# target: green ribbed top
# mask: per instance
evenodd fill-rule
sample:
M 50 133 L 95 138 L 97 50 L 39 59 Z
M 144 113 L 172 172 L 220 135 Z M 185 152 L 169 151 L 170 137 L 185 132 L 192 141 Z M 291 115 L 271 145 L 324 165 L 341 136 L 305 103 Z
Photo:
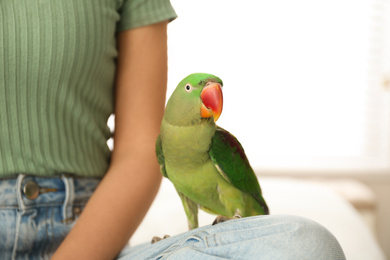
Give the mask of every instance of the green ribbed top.
M 117 32 L 177 17 L 168 0 L 0 0 L 0 178 L 12 176 L 19 173 L 33 174 L 43 176 L 50 176 L 65 172 L 81 176 L 99 177 L 104 175 L 108 167 L 110 155 L 106 142 L 111 135 L 106 121 L 113 112 L 113 90 L 117 53 L 115 36 Z

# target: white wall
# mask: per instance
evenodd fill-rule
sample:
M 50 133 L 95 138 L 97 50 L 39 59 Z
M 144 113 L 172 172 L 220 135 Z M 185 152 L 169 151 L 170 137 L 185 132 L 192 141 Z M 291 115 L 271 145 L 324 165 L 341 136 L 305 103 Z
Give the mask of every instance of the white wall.
M 236 1 L 228 0 L 171 0 L 179 16 L 169 27 L 169 64 L 168 97 L 179 81 L 190 73 L 205 72 L 217 75 L 224 81 L 224 109 L 218 124 L 233 133 L 242 143 L 251 162 L 261 175 L 276 175 L 337 178 L 346 177 L 361 180 L 373 189 L 378 198 L 378 238 L 390 259 L 390 202 L 390 158 L 380 154 L 382 147 L 389 151 L 388 136 L 384 142 L 381 138 L 388 135 L 388 128 L 373 127 L 368 123 L 377 113 L 367 106 L 370 77 L 370 43 L 371 15 L 368 11 L 377 0 L 354 1 L 350 0 L 313 1 L 305 0 L 292 1 L 284 0 L 271 1 L 251 0 Z
M 296 1 L 281 0 L 275 1 L 243 0 L 239 2 L 230 0 L 172 0 L 179 17 L 169 25 L 169 82 L 168 95 L 172 92 L 179 81 L 190 73 L 205 72 L 217 75 L 224 81 L 224 109 L 220 119 L 217 123 L 237 136 L 243 145 L 253 165 L 258 166 L 281 164 L 302 166 L 313 159 L 335 157 L 355 157 L 366 156 L 366 97 L 368 74 L 369 37 L 370 1 L 335 0 L 321 1 L 300 0 Z

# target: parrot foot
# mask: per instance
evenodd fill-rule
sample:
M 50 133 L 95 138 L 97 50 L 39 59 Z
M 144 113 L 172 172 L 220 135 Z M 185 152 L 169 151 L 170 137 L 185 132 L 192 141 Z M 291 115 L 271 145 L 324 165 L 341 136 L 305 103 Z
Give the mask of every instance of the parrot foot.
M 241 218 L 241 216 L 237 214 L 235 215 L 231 218 L 224 216 L 220 215 L 219 214 L 216 218 L 212 224 L 212 225 L 216 225 L 216 224 L 224 222 L 228 220 Z
M 152 238 L 151 244 L 153 244 L 162 240 L 171 237 L 168 235 L 164 235 L 164 237 L 162 238 L 155 236 Z

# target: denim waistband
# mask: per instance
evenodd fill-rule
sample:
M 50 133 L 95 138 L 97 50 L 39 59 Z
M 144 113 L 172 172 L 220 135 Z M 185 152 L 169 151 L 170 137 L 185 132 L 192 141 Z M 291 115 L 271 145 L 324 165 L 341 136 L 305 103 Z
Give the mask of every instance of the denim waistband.
M 41 177 L 19 174 L 16 178 L 8 179 L 0 179 L 0 209 L 13 209 L 26 210 L 32 208 L 36 208 L 58 206 L 62 206 L 64 219 L 68 219 L 69 216 L 72 216 L 73 207 L 78 204 L 85 204 L 93 193 L 100 181 L 98 178 L 84 178 L 74 177 L 70 175 L 63 175 L 55 177 Z M 34 189 L 38 188 L 39 190 L 37 196 L 29 196 L 26 191 L 26 184 L 30 185 L 33 184 Z

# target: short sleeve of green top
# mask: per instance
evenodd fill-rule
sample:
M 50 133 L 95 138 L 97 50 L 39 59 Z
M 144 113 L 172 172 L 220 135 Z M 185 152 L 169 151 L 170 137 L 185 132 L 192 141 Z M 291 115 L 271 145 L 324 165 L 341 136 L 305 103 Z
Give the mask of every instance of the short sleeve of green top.
M 116 36 L 118 32 L 177 18 L 169 0 L 33 0 L 25 1 L 1 0 L 0 7 L 0 178 L 11 177 L 20 173 L 44 176 L 50 176 L 66 173 L 88 177 L 100 177 L 104 175 L 108 167 L 110 156 L 110 151 L 106 143 L 111 134 L 107 125 L 107 119 L 113 112 L 113 90 L 117 57 Z
M 159 22 L 167 19 L 172 20 L 177 17 L 171 5 L 170 4 L 169 0 L 124 0 L 120 9 L 121 17 L 117 29 L 120 31 L 126 30 L 150 24 Z

